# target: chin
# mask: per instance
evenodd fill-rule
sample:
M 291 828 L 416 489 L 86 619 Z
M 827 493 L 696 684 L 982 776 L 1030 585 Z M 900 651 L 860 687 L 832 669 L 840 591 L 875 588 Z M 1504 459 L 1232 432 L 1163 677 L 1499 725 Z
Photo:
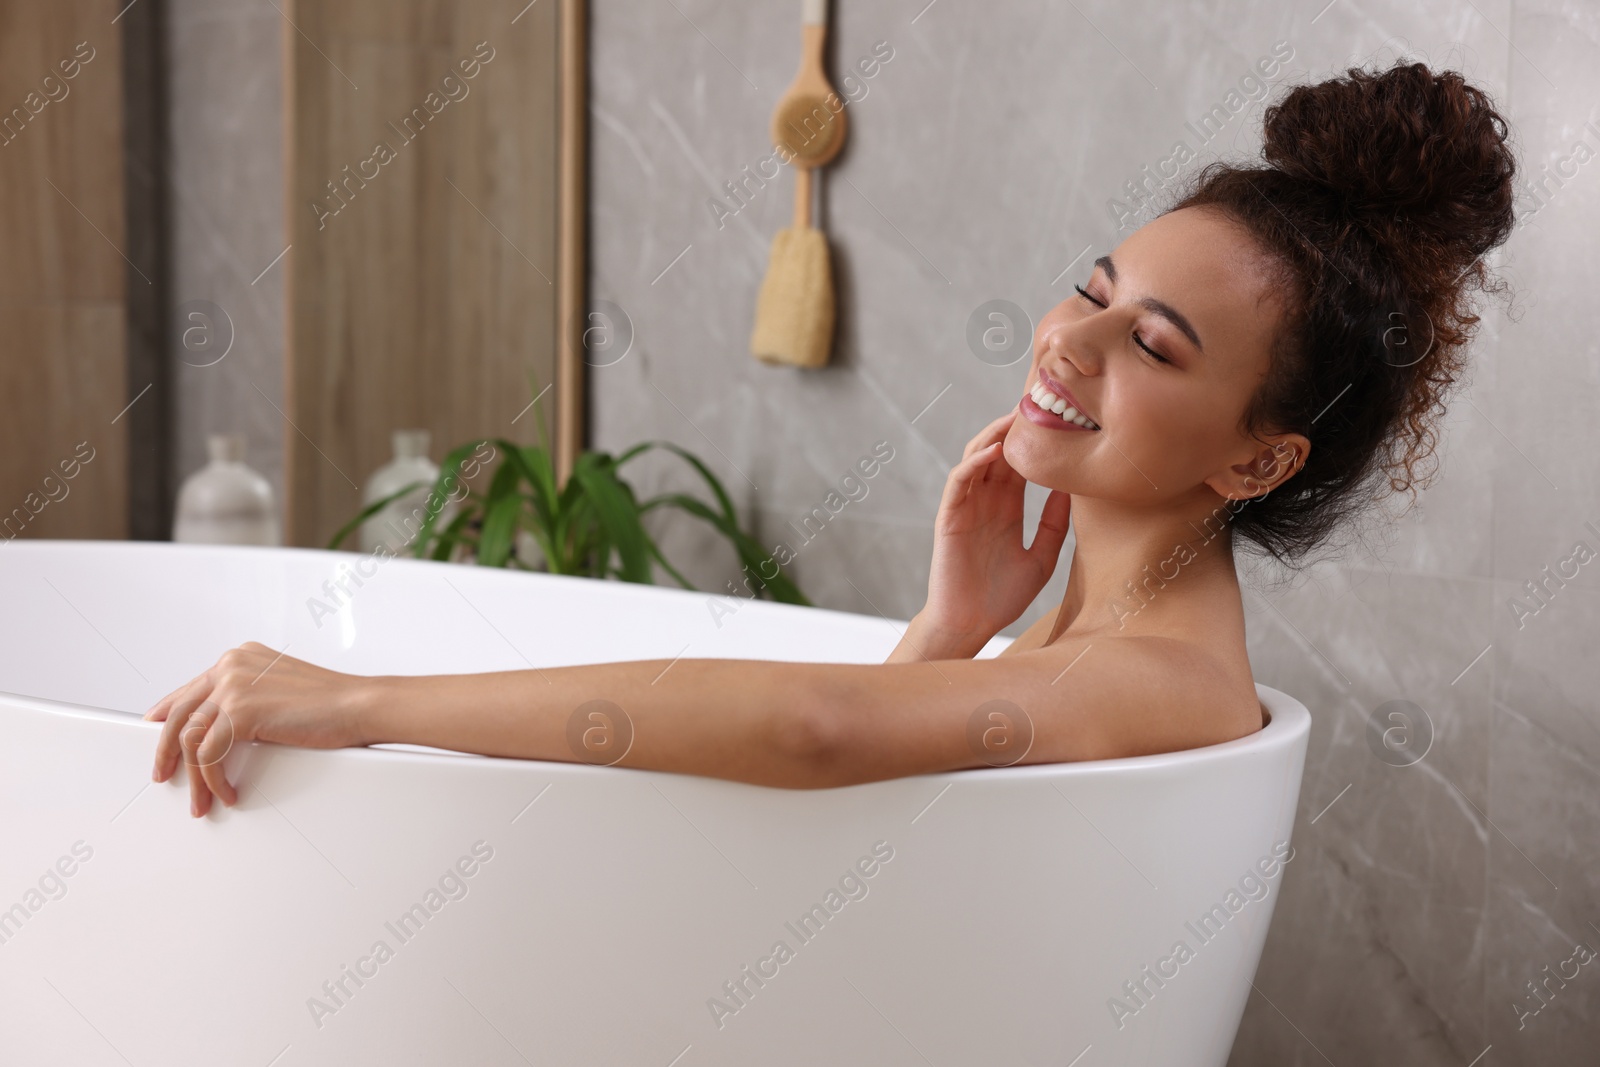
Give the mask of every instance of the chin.
M 1073 478 L 1077 461 L 1059 446 L 1052 447 L 1053 439 L 1063 435 L 1036 427 L 1019 417 L 1007 433 L 1002 448 L 1003 458 L 1016 472 L 1028 481 L 1043 487 L 1071 493 L 1080 492 L 1079 479 Z

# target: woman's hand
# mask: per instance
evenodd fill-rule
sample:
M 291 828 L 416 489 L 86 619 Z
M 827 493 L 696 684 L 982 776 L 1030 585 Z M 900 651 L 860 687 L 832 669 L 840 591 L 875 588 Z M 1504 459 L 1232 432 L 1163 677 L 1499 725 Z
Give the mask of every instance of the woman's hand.
M 1066 492 L 1051 490 L 1031 546 L 1023 548 L 1023 507 L 1026 482 L 1003 457 L 1004 438 L 1016 415 L 1015 409 L 991 423 L 967 444 L 962 460 L 950 471 L 937 516 L 927 602 L 907 633 L 919 658 L 971 657 L 995 634 L 1020 616 L 1053 574 L 1068 527 L 1071 497 Z
M 223 774 L 222 761 L 234 744 L 257 740 L 314 748 L 336 748 L 368 743 L 361 737 L 358 717 L 361 701 L 374 679 L 335 672 L 287 656 L 255 641 L 225 651 L 215 665 L 155 704 L 143 718 L 164 723 L 154 758 L 153 781 L 164 782 L 175 772 L 180 754 L 190 770 L 191 814 L 201 817 L 210 809 L 213 793 L 231 807 L 237 801 L 237 793 Z

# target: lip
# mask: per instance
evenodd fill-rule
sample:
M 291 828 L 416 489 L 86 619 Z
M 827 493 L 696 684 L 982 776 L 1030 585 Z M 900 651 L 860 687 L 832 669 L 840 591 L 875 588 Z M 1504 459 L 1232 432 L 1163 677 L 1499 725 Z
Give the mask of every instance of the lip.
M 1050 428 L 1088 432 L 1097 432 L 1064 420 L 1059 416 L 1040 407 L 1031 398 L 1031 386 L 1029 392 L 1025 393 L 1020 402 L 1021 411 L 1031 421 Z M 1037 382 L 1045 385 L 1047 389 L 1099 425 L 1099 421 L 1083 407 L 1080 401 L 1062 384 L 1045 373 L 1041 368 L 1037 375 Z
M 1092 433 L 1088 428 L 1064 420 L 1058 416 L 1038 406 L 1030 395 L 1024 394 L 1020 402 L 1020 411 L 1026 419 L 1046 429 Z

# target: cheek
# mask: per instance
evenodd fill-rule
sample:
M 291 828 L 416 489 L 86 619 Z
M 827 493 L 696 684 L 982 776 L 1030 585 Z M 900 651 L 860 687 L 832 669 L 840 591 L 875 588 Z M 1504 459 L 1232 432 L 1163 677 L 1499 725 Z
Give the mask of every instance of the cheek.
M 1231 409 L 1179 381 L 1164 381 L 1155 374 L 1128 375 L 1106 391 L 1103 420 L 1119 450 L 1162 489 L 1198 481 L 1207 474 L 1232 441 Z
M 1174 481 L 1195 482 L 1206 476 L 1237 443 L 1237 415 L 1231 398 L 1219 400 L 1191 389 L 1152 389 L 1136 412 L 1127 417 L 1132 429 L 1138 429 L 1139 439 L 1135 447 L 1168 473 Z

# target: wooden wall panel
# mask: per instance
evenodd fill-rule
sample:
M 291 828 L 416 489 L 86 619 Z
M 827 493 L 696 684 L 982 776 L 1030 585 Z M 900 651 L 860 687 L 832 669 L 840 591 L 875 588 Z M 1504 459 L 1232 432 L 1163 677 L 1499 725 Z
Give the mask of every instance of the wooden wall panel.
M 497 0 L 296 0 L 288 42 L 289 336 L 286 381 L 293 429 L 286 443 L 287 544 L 319 546 L 359 508 L 359 484 L 391 455 L 390 432 L 411 425 L 433 431 L 435 458 L 474 436 L 504 436 L 530 443 L 538 438 L 532 412 L 516 418 L 531 399 L 527 373 L 548 386 L 557 368 L 558 124 L 557 3 L 534 4 L 520 14 Z M 459 63 L 477 60 L 477 76 L 464 78 Z M 553 423 L 555 389 L 540 404 Z
M 126 329 L 122 141 L 122 66 L 115 4 L 85 0 L 0 0 L 0 249 L 0 527 L 0 537 L 122 538 L 127 533 L 127 421 L 118 418 L 129 399 L 125 369 Z M 89 456 L 70 480 L 62 479 L 62 462 Z M 69 80 L 59 65 L 65 60 L 76 73 Z

